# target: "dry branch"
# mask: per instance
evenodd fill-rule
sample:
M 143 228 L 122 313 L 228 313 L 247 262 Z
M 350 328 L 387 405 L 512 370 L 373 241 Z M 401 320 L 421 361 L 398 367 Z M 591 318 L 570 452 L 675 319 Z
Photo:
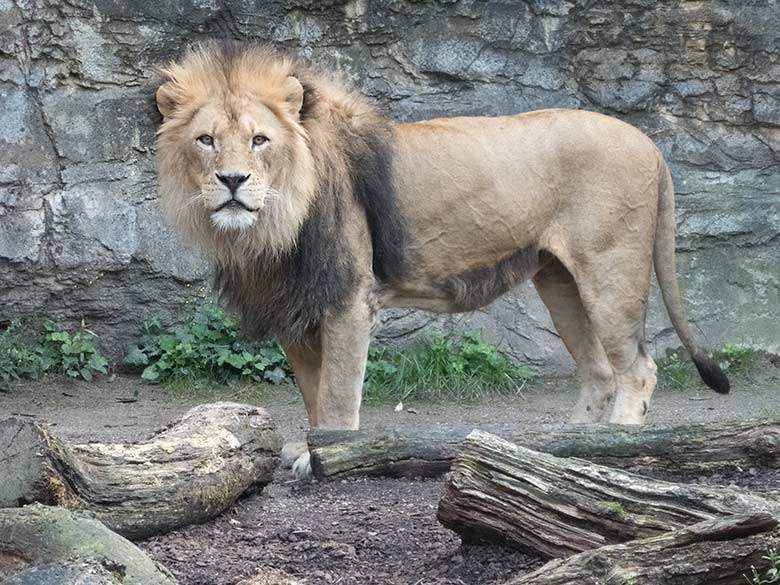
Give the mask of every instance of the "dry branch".
M 476 431 L 467 436 L 463 450 L 454 463 L 438 511 L 439 520 L 467 540 L 486 540 L 503 542 L 552 557 L 561 557 L 611 544 L 651 537 L 699 522 L 738 513 L 764 512 L 780 517 L 780 503 L 777 499 L 730 488 L 676 483 L 653 480 L 577 459 L 561 458 L 520 447 L 488 433 Z
M 87 576 L 91 565 L 101 580 L 91 581 L 100 584 L 112 585 L 105 572 L 115 575 L 118 583 L 125 585 L 176 585 L 176 581 L 167 570 L 156 563 L 132 543 L 110 530 L 100 522 L 84 513 L 67 511 L 63 508 L 33 504 L 22 508 L 0 509 L 0 579 L 11 577 L 11 583 L 20 583 L 42 585 L 47 577 L 57 579 L 51 584 L 64 585 L 79 567 Z M 60 563 L 68 560 L 78 560 L 81 567 Z
M 750 574 L 751 565 L 758 567 L 767 564 L 762 558 L 770 548 L 776 547 L 780 534 L 776 531 L 777 521 L 767 514 L 737 515 L 703 522 L 655 537 L 617 545 L 607 546 L 575 555 L 563 560 L 553 560 L 531 574 L 514 579 L 505 585 L 563 585 L 582 584 L 623 585 L 630 583 L 645 585 L 743 585 L 749 582 L 745 576 Z
M 753 467 L 780 468 L 780 419 L 698 424 L 628 426 L 603 425 L 548 425 L 530 430 L 507 426 L 485 426 L 484 430 L 531 449 L 563 457 L 577 457 L 605 465 L 666 478 L 678 478 L 736 472 Z M 426 430 L 389 432 L 345 431 L 314 431 L 308 435 L 314 473 L 319 479 L 355 475 L 430 477 L 446 473 L 472 427 L 462 427 L 443 432 Z
M 256 407 L 232 403 L 218 403 L 194 408 L 163 431 L 142 442 L 126 444 L 91 443 L 67 446 L 44 426 L 29 420 L 13 418 L 0 421 L 0 466 L 4 480 L 0 485 L 0 507 L 17 506 L 32 502 L 63 506 L 72 509 L 89 509 L 111 529 L 130 538 L 141 538 L 212 518 L 233 504 L 237 498 L 249 489 L 261 487 L 271 481 L 280 449 L 280 441 L 266 412 Z

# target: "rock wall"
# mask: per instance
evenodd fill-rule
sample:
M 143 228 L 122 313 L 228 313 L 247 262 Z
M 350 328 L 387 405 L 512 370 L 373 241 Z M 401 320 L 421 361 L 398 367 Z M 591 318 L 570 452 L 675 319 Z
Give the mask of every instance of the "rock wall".
M 709 345 L 735 340 L 774 350 L 780 349 L 780 6 L 776 0 L 653 1 L 645 0 L 569 2 L 477 0 L 316 2 L 309 0 L 0 0 L 0 320 L 32 312 L 66 322 L 84 321 L 103 336 L 106 352 L 119 357 L 145 317 L 155 312 L 172 321 L 207 292 L 206 264 L 194 252 L 184 253 L 157 210 L 153 164 L 153 129 L 144 85 L 152 66 L 176 55 L 187 42 L 214 36 L 269 40 L 346 71 L 358 86 L 401 121 L 444 115 L 511 113 L 546 107 L 588 108 L 615 115 L 645 129 L 668 157 L 678 192 L 680 275 L 694 327 Z M 416 312 L 390 313 L 380 338 L 398 343 L 424 330 L 480 327 L 519 359 L 549 368 L 568 367 L 569 361 L 541 303 L 528 285 L 485 310 L 469 315 L 438 317 Z M 677 343 L 656 294 L 647 334 L 658 348 Z

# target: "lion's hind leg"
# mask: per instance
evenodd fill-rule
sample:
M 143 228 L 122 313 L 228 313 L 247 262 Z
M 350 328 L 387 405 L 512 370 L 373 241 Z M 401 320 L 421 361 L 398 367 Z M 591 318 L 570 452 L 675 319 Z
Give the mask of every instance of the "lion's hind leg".
M 577 283 L 582 301 L 595 333 L 600 340 L 615 376 L 616 393 L 609 422 L 621 424 L 644 424 L 651 397 L 656 385 L 656 365 L 646 351 L 644 343 L 647 302 L 649 294 L 651 266 L 649 260 L 644 267 L 642 257 L 626 247 L 610 250 L 599 255 L 599 265 L 612 267 L 611 273 L 602 274 L 595 265 L 585 262 L 578 265 Z
M 534 282 L 536 288 L 548 309 L 557 330 L 577 365 L 577 372 L 580 382 L 580 394 L 570 420 L 575 423 L 590 422 L 598 422 L 606 418 L 608 408 L 615 391 L 615 380 L 611 366 L 601 342 L 594 332 L 587 314 L 580 298 L 579 291 L 573 277 L 560 261 L 554 259 L 535 275 Z

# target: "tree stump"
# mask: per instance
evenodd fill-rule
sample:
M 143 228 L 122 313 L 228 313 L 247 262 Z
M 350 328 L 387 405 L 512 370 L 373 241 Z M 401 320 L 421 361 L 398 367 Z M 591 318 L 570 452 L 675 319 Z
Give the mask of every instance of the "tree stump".
M 95 578 L 95 585 L 113 585 L 110 580 L 112 574 L 121 585 L 176 585 L 176 581 L 167 570 L 160 566 L 129 541 L 110 530 L 98 520 L 83 512 L 72 512 L 63 508 L 33 504 L 22 508 L 0 509 L 0 580 L 11 577 L 10 584 L 47 583 L 43 579 L 60 577 L 62 582 L 52 581 L 58 585 L 79 574 Z M 76 564 L 61 561 L 77 560 Z M 94 569 L 91 576 L 89 566 Z
M 750 582 L 746 577 L 751 574 L 750 566 L 764 568 L 767 562 L 762 559 L 768 550 L 777 546 L 780 535 L 776 529 L 777 521 L 767 514 L 738 515 L 706 521 L 652 538 L 603 547 L 575 555 L 563 560 L 553 560 L 531 574 L 511 580 L 505 585 L 623 585 L 633 583 L 637 585 L 743 585 Z
M 474 431 L 467 438 L 462 452 L 455 461 L 438 508 L 438 518 L 442 524 L 457 532 L 467 541 L 489 540 L 503 542 L 550 557 L 562 557 L 607 545 L 654 536 L 703 521 L 738 513 L 766 512 L 774 516 L 780 515 L 780 501 L 742 490 L 653 480 L 573 458 L 560 458 L 526 449 L 484 432 Z
M 212 518 L 232 505 L 247 490 L 261 487 L 271 481 L 282 444 L 266 411 L 253 406 L 231 403 L 217 403 L 195 407 L 165 429 L 143 442 L 126 444 L 92 443 L 68 446 L 42 425 L 29 420 L 13 418 L 0 421 L 0 449 L 4 482 L 0 483 L 0 507 L 19 506 L 32 501 L 75 509 L 89 509 L 111 529 L 130 538 L 142 538 Z
M 670 479 L 739 472 L 754 467 L 780 468 L 780 419 L 668 425 L 621 426 L 601 424 L 545 425 L 532 429 L 521 429 L 511 426 L 488 426 L 482 429 L 527 448 L 561 457 L 577 457 L 612 467 L 630 470 L 640 470 L 644 474 Z M 446 473 L 472 427 L 457 427 L 447 431 L 428 431 L 424 429 L 412 431 L 312 431 L 308 437 L 314 474 L 320 479 L 358 475 L 402 477 L 433 477 Z

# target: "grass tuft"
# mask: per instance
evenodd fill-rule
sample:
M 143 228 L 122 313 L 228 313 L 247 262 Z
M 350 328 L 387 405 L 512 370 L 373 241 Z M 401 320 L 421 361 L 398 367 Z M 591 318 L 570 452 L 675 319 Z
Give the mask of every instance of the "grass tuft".
M 698 380 L 698 376 L 688 354 L 683 349 L 677 350 L 668 350 L 665 356 L 656 360 L 656 364 L 658 368 L 658 379 L 660 387 L 682 390 L 692 387 Z M 723 371 L 729 374 L 746 374 L 756 362 L 757 354 L 755 350 L 747 346 L 740 344 L 727 343 L 720 349 L 709 354 L 709 357 L 713 359 Z
M 669 388 L 677 390 L 683 390 L 690 387 L 696 379 L 696 373 L 687 353 L 679 350 L 677 351 L 668 351 L 665 357 L 656 360 L 657 369 L 657 376 L 659 384 L 662 388 Z
M 525 366 L 515 366 L 492 345 L 484 341 L 479 331 L 467 331 L 459 341 L 442 336 L 435 336 L 420 342 L 408 350 L 401 352 L 378 348 L 370 349 L 363 394 L 365 401 L 371 403 L 384 403 L 411 399 L 425 401 L 446 401 L 473 402 L 493 393 L 519 393 L 534 375 L 533 371 Z
M 734 373 L 743 373 L 749 370 L 754 364 L 756 360 L 756 351 L 750 347 L 740 344 L 732 344 L 730 343 L 723 346 L 723 348 L 713 353 L 711 357 L 716 360 L 721 369 L 725 372 Z

